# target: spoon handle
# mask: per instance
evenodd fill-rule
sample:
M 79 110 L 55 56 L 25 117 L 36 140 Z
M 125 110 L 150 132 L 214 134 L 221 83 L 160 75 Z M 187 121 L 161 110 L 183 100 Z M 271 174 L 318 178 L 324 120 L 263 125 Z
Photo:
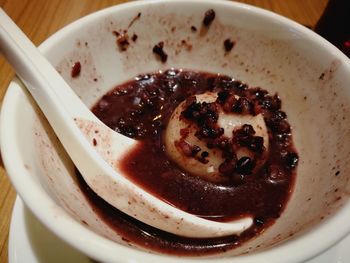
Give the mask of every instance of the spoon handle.
M 61 122 L 62 118 L 67 121 L 68 116 L 81 117 L 88 118 L 96 122 L 97 119 L 83 103 L 55 69 L 33 44 L 4 11 L 0 7 L 0 49 L 17 73 L 39 105 L 47 117 L 52 116 L 48 118 L 51 125 L 57 122 Z M 53 119 L 52 123 L 49 119 Z M 71 105 L 75 105 L 73 108 Z
M 98 155 L 84 137 L 75 122 L 78 118 L 101 123 L 83 103 L 55 69 L 4 11 L 0 7 L 0 50 L 7 60 L 12 66 L 38 104 L 53 129 L 73 161 L 78 168 L 94 158 L 98 159 Z

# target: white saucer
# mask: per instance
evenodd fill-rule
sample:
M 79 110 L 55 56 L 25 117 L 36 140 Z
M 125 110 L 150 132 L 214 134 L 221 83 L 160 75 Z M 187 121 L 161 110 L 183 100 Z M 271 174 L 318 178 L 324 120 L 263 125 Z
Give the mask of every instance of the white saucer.
M 17 196 L 12 215 L 9 239 L 9 263 L 63 263 L 61 262 L 70 263 L 80 263 L 95 262 L 71 247 L 59 239 L 38 221 L 34 216 L 24 205 L 21 199 Z M 304 263 L 343 263 L 350 262 L 350 235 L 339 243 L 322 254 L 313 259 Z
M 77 263 L 93 263 L 88 257 L 77 251 L 62 241 L 57 237 L 40 222 L 36 218 L 23 203 L 24 202 L 17 196 L 13 210 L 11 221 L 9 237 L 9 246 L 8 251 L 9 263 L 70 263 L 70 262 Z

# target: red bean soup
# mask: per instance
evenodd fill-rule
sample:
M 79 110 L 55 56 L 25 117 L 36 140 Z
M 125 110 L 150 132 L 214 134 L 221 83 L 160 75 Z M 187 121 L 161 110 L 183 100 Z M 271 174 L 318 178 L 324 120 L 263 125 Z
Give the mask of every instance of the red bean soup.
M 116 231 L 126 241 L 157 252 L 186 256 L 205 255 L 223 252 L 239 246 L 244 242 L 256 236 L 279 218 L 285 207 L 293 188 L 298 157 L 293 143 L 290 125 L 287 120 L 287 114 L 281 110 L 282 102 L 277 94 L 269 94 L 265 89 L 258 87 L 251 87 L 226 75 L 203 72 L 170 69 L 160 72 L 140 75 L 129 81 L 116 87 L 102 97 L 92 109 L 94 114 L 112 129 L 127 136 L 141 141 L 141 145 L 126 155 L 122 163 L 123 174 L 130 180 L 158 198 L 189 213 L 211 220 L 225 222 L 247 216 L 254 218 L 254 224 L 240 235 L 201 239 L 182 237 L 162 231 L 138 221 L 111 206 L 93 192 L 78 174 L 81 189 L 98 215 Z M 223 183 L 209 182 L 182 169 L 167 156 L 164 143 L 164 132 L 171 115 L 176 107 L 184 100 L 186 106 L 181 116 L 198 127 L 196 137 L 205 142 L 208 148 L 215 148 L 221 151 L 224 159 L 218 171 L 225 179 Z M 226 112 L 256 116 L 262 114 L 267 127 L 269 140 L 269 149 L 264 148 L 262 137 L 256 136 L 253 127 L 247 123 L 233 132 L 233 138 L 226 138 L 217 123 L 217 106 L 221 106 Z M 193 145 L 185 145 L 180 146 L 188 157 L 205 163 L 210 157 L 209 153 Z M 256 170 L 256 160 L 252 157 L 237 157 L 235 150 L 237 145 L 251 150 L 258 159 L 263 152 L 267 152 L 266 162 Z M 217 93 L 217 100 L 211 103 L 198 102 L 194 96 L 208 91 Z

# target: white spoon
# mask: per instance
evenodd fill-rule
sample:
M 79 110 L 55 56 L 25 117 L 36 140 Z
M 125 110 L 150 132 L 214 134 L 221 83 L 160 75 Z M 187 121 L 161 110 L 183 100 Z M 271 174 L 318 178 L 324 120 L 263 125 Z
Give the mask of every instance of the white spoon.
M 54 68 L 10 18 L 0 8 L 0 49 L 2 53 L 12 65 L 16 72 L 39 105 L 67 152 L 87 183 L 93 191 L 110 204 L 127 214 L 145 223 L 157 228 L 177 235 L 198 238 L 215 237 L 241 233 L 252 225 L 252 219 L 249 217 L 226 223 L 215 222 L 201 218 L 178 209 L 155 197 L 134 184 L 124 177 L 118 167 L 118 160 L 122 159 L 125 153 L 137 146 L 138 142 L 113 131 L 105 125 L 88 109 Z

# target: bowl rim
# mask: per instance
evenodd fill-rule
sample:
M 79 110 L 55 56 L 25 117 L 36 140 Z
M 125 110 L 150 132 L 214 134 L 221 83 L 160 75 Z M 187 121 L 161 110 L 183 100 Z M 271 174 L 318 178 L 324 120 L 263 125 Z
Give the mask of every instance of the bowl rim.
M 179 257 L 163 254 L 155 254 L 128 247 L 117 243 L 103 237 L 80 224 L 74 219 L 61 207 L 57 204 L 41 186 L 30 179 L 30 172 L 26 169 L 21 157 L 19 146 L 14 135 L 16 130 L 16 118 L 13 118 L 13 114 L 16 110 L 17 100 L 24 94 L 19 81 L 15 79 L 10 84 L 3 100 L 0 118 L 0 138 L 2 158 L 9 178 L 17 192 L 30 210 L 43 224 L 60 238 L 75 248 L 92 258 L 106 262 L 120 261 L 114 255 L 128 255 L 129 259 L 121 260 L 127 262 L 168 262 L 178 262 Z M 337 213 L 314 228 L 315 231 L 309 231 L 302 235 L 281 243 L 273 248 L 244 255 L 226 258 L 214 258 L 218 262 L 252 262 L 278 262 L 282 257 L 285 262 L 296 262 L 309 259 L 322 252 L 342 239 L 350 232 L 350 222 L 348 218 L 350 211 L 350 202 L 346 203 Z M 115 12 L 120 12 L 134 6 L 141 7 L 152 4 L 182 4 L 197 3 L 237 9 L 267 19 L 275 20 L 287 27 L 291 27 L 323 47 L 335 57 L 342 61 L 350 73 L 350 61 L 344 54 L 323 38 L 305 27 L 289 19 L 267 10 L 241 3 L 225 1 L 205 0 L 143 0 L 145 1 L 130 2 L 110 7 L 90 14 L 75 21 L 56 32 L 41 44 L 39 48 L 44 54 L 50 50 L 56 42 L 67 37 L 71 33 L 85 25 Z M 181 257 L 182 262 L 194 262 L 212 260 L 212 258 Z M 53 213 L 46 213 L 45 211 L 54 209 L 62 216 L 54 217 Z M 348 225 L 343 224 L 348 221 Z M 293 255 L 292 260 L 289 256 Z M 322 239 L 319 237 L 328 237 Z

